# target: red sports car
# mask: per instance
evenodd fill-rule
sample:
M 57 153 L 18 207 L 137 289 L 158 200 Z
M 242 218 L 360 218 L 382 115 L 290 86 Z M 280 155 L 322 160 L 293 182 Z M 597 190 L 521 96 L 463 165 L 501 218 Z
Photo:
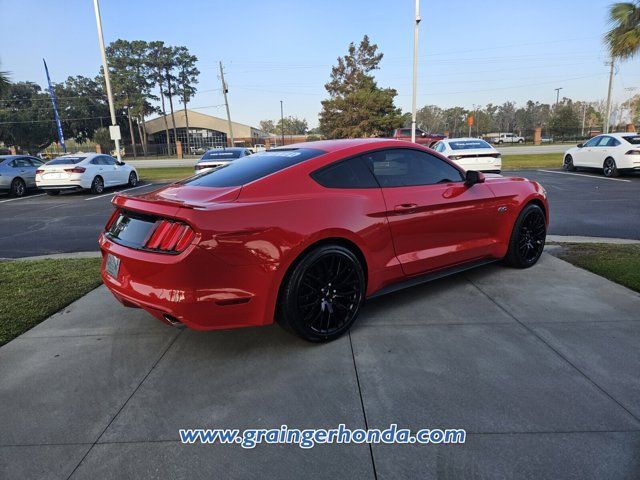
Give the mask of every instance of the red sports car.
M 203 330 L 272 324 L 274 320 L 311 342 L 332 340 L 347 331 L 356 319 L 365 299 L 503 258 L 507 264 L 524 269 L 535 264 L 543 251 L 549 214 L 545 190 L 535 181 L 464 171 L 440 154 L 415 144 L 387 139 L 357 139 L 301 143 L 256 154 L 140 196 L 118 195 L 112 200 L 116 208 L 99 240 L 103 254 L 102 275 L 104 283 L 124 305 L 143 308 L 166 323 Z

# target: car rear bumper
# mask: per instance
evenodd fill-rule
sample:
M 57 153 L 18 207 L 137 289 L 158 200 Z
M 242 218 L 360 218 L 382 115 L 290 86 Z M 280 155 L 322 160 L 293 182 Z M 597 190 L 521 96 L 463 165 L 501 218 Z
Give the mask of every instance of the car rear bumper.
M 221 260 L 197 245 L 193 245 L 183 252 L 175 255 L 141 251 L 122 246 L 101 235 L 99 241 L 103 257 L 102 268 L 102 279 L 105 285 L 119 301 L 126 306 L 142 308 L 160 320 L 171 325 L 182 324 L 192 329 L 201 330 L 225 329 L 273 323 L 273 273 L 262 265 L 233 266 Z M 111 254 L 121 259 L 117 279 L 105 272 L 106 254 Z
M 86 181 L 81 178 L 59 179 L 55 179 L 47 180 L 37 177 L 36 178 L 36 185 L 40 188 L 45 190 L 49 189 L 62 190 L 68 190 L 87 189 L 91 188 L 91 181 L 86 179 Z

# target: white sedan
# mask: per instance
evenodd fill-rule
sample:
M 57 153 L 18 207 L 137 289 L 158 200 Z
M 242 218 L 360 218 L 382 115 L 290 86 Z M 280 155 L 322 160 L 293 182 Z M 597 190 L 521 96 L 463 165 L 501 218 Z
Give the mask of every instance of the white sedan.
M 81 153 L 77 154 L 65 155 L 54 159 L 39 167 L 36 171 L 36 185 L 50 195 L 57 195 L 63 190 L 82 190 L 87 189 L 96 194 L 102 193 L 106 187 L 110 187 L 122 185 L 136 186 L 138 182 L 138 175 L 135 168 L 122 162 L 118 162 L 114 157 L 104 154 Z
M 600 169 L 606 177 L 617 177 L 620 173 L 636 171 L 640 170 L 640 135 L 633 133 L 613 133 L 600 135 L 592 138 L 586 142 L 570 149 L 565 152 L 563 163 L 563 168 L 568 171 L 574 171 L 578 168 Z
M 441 140 L 433 146 L 434 150 L 446 156 L 453 161 L 466 170 L 471 170 L 495 173 L 500 173 L 502 167 L 501 160 L 501 154 L 492 146 L 484 140 L 475 138 L 453 138 Z

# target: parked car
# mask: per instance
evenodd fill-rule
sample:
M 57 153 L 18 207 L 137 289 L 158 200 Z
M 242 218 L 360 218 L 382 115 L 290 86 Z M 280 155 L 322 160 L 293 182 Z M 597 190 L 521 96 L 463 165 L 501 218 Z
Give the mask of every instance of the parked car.
M 445 138 L 445 135 L 437 134 L 431 134 L 424 131 L 420 129 L 416 129 L 416 134 L 415 143 L 429 147 L 431 147 L 437 142 Z M 394 129 L 393 138 L 397 140 L 411 141 L 411 128 L 402 128 L 398 129 Z
M 521 178 L 490 177 L 476 171 L 464 171 L 449 159 L 423 146 L 387 139 L 352 139 L 300 143 L 239 159 L 224 167 L 142 195 L 116 195 L 113 201 L 115 209 L 98 241 L 103 254 L 102 277 L 105 285 L 124 305 L 142 308 L 168 324 L 206 330 L 272 324 L 275 318 L 288 329 L 309 341 L 329 341 L 346 332 L 357 318 L 363 300 L 477 265 L 504 259 L 510 265 L 524 269 L 535 264 L 543 251 L 548 220 L 546 192 L 538 183 Z
M 563 168 L 568 171 L 574 171 L 579 168 L 598 169 L 607 177 L 615 177 L 622 173 L 640 170 L 640 135 L 633 133 L 615 133 L 596 136 L 584 143 L 570 149 L 565 152 L 563 163 Z
M 211 149 L 204 153 L 204 154 L 196 164 L 194 168 L 196 173 L 202 173 L 226 165 L 235 160 L 252 154 L 251 149 L 244 147 L 230 147 L 228 148 Z
M 36 177 L 36 171 L 43 163 L 40 159 L 31 156 L 17 155 L 0 155 L 0 192 L 6 193 L 7 192 L 15 196 L 20 197 L 26 194 L 27 190 L 31 188 L 36 188 L 35 175 Z
M 263 144 L 255 144 L 253 148 L 254 153 L 262 152 L 267 150 L 265 145 Z
M 87 189 L 96 194 L 102 193 L 106 187 L 110 187 L 122 185 L 136 186 L 138 182 L 138 175 L 135 168 L 123 162 L 118 162 L 114 157 L 105 154 L 89 153 L 80 153 L 58 157 L 44 164 L 36 170 L 36 185 L 50 195 L 57 195 L 63 190 L 80 190 Z
M 472 138 L 454 138 L 439 141 L 433 147 L 434 150 L 448 157 L 465 170 L 475 170 L 485 172 L 500 173 L 501 169 L 501 154 L 492 146 L 482 139 Z
M 497 144 L 512 143 L 510 144 L 516 143 L 520 143 L 518 144 L 524 143 L 525 140 L 524 137 L 518 136 L 512 133 L 502 133 L 492 136 L 487 136 L 493 144 Z

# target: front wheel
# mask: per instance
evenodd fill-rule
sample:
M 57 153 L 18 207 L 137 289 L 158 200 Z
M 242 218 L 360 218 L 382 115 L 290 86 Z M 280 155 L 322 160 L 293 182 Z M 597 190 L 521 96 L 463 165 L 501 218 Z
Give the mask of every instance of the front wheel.
M 346 248 L 336 245 L 325 245 L 317 248 L 305 254 L 285 280 L 279 298 L 277 319 L 282 326 L 308 341 L 323 342 L 334 340 L 347 331 L 356 320 L 365 294 L 365 277 L 363 267 L 355 254 Z
M 101 176 L 96 176 L 93 181 L 91 187 L 91 192 L 94 194 L 99 194 L 103 192 L 104 190 L 104 182 Z
M 520 139 L 518 141 L 519 144 L 523 144 L 524 142 L 524 140 Z
M 570 172 L 575 172 L 576 170 L 575 165 L 574 167 L 573 159 L 571 155 L 567 155 L 564 160 L 563 165 L 563 169 Z
M 504 260 L 509 265 L 518 268 L 528 268 L 534 265 L 540 257 L 544 248 L 546 236 L 546 219 L 545 214 L 541 207 L 535 204 L 529 204 L 522 211 L 515 222 L 511 237 L 507 254 Z
M 603 172 L 606 177 L 615 177 L 619 176 L 619 172 L 615 161 L 613 158 L 609 157 L 610 158 L 605 159 L 603 166 Z
M 128 182 L 128 186 L 130 187 L 134 187 L 136 186 L 138 182 L 138 178 L 136 172 L 132 171 L 129 176 Z

